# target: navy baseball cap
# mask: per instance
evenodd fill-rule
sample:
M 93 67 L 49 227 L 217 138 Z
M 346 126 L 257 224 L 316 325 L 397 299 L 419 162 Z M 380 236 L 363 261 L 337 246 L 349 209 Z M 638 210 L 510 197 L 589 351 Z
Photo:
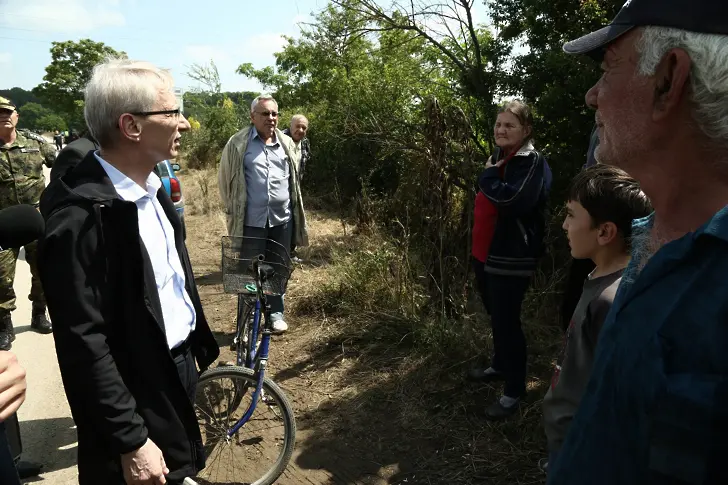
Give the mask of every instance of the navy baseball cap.
M 612 22 L 606 27 L 564 44 L 563 49 L 567 54 L 586 54 L 594 56 L 620 37 L 636 27 L 649 26 L 670 27 L 682 30 L 700 33 L 728 35 L 728 1 L 724 0 L 627 0 Z

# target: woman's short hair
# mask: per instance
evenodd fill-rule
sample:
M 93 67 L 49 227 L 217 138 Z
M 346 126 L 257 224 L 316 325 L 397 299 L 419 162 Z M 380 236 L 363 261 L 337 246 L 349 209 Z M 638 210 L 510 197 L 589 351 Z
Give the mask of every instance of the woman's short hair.
M 502 105 L 498 110 L 498 114 L 506 112 L 513 114 L 519 121 L 524 128 L 531 128 L 531 133 L 528 138 L 533 139 L 533 117 L 531 108 L 525 103 L 520 100 L 512 100 Z

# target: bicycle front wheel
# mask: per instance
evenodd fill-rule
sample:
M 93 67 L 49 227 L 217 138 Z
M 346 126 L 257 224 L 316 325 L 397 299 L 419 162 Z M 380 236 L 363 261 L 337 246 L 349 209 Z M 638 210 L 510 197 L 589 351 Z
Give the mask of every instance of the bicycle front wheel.
M 282 474 L 289 462 L 295 445 L 296 426 L 293 411 L 283 391 L 272 381 L 265 379 L 254 412 L 248 421 L 234 434 L 227 436 L 252 404 L 258 378 L 251 369 L 239 367 L 219 367 L 207 371 L 201 375 L 198 383 L 195 406 L 207 458 L 206 467 L 195 479 L 202 485 L 241 484 L 270 485 Z

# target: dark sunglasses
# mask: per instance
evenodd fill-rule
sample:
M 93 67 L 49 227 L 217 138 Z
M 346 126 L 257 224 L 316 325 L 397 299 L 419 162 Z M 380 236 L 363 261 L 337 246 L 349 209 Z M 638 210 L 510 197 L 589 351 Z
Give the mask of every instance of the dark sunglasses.
M 178 107 L 177 109 L 169 110 L 156 111 L 140 112 L 135 112 L 129 113 L 129 114 L 137 116 L 144 116 L 161 115 L 174 114 L 178 115 L 181 114 L 181 110 Z

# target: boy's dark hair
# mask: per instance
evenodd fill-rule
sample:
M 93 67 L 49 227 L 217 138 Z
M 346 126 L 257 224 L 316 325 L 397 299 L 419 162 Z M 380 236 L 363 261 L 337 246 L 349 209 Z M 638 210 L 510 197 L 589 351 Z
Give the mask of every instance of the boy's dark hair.
M 569 192 L 569 201 L 579 202 L 591 216 L 594 227 L 605 222 L 613 222 L 629 247 L 633 220 L 648 216 L 652 211 L 652 206 L 648 198 L 641 190 L 638 182 L 621 169 L 607 165 L 598 164 L 581 171 L 573 180 Z

